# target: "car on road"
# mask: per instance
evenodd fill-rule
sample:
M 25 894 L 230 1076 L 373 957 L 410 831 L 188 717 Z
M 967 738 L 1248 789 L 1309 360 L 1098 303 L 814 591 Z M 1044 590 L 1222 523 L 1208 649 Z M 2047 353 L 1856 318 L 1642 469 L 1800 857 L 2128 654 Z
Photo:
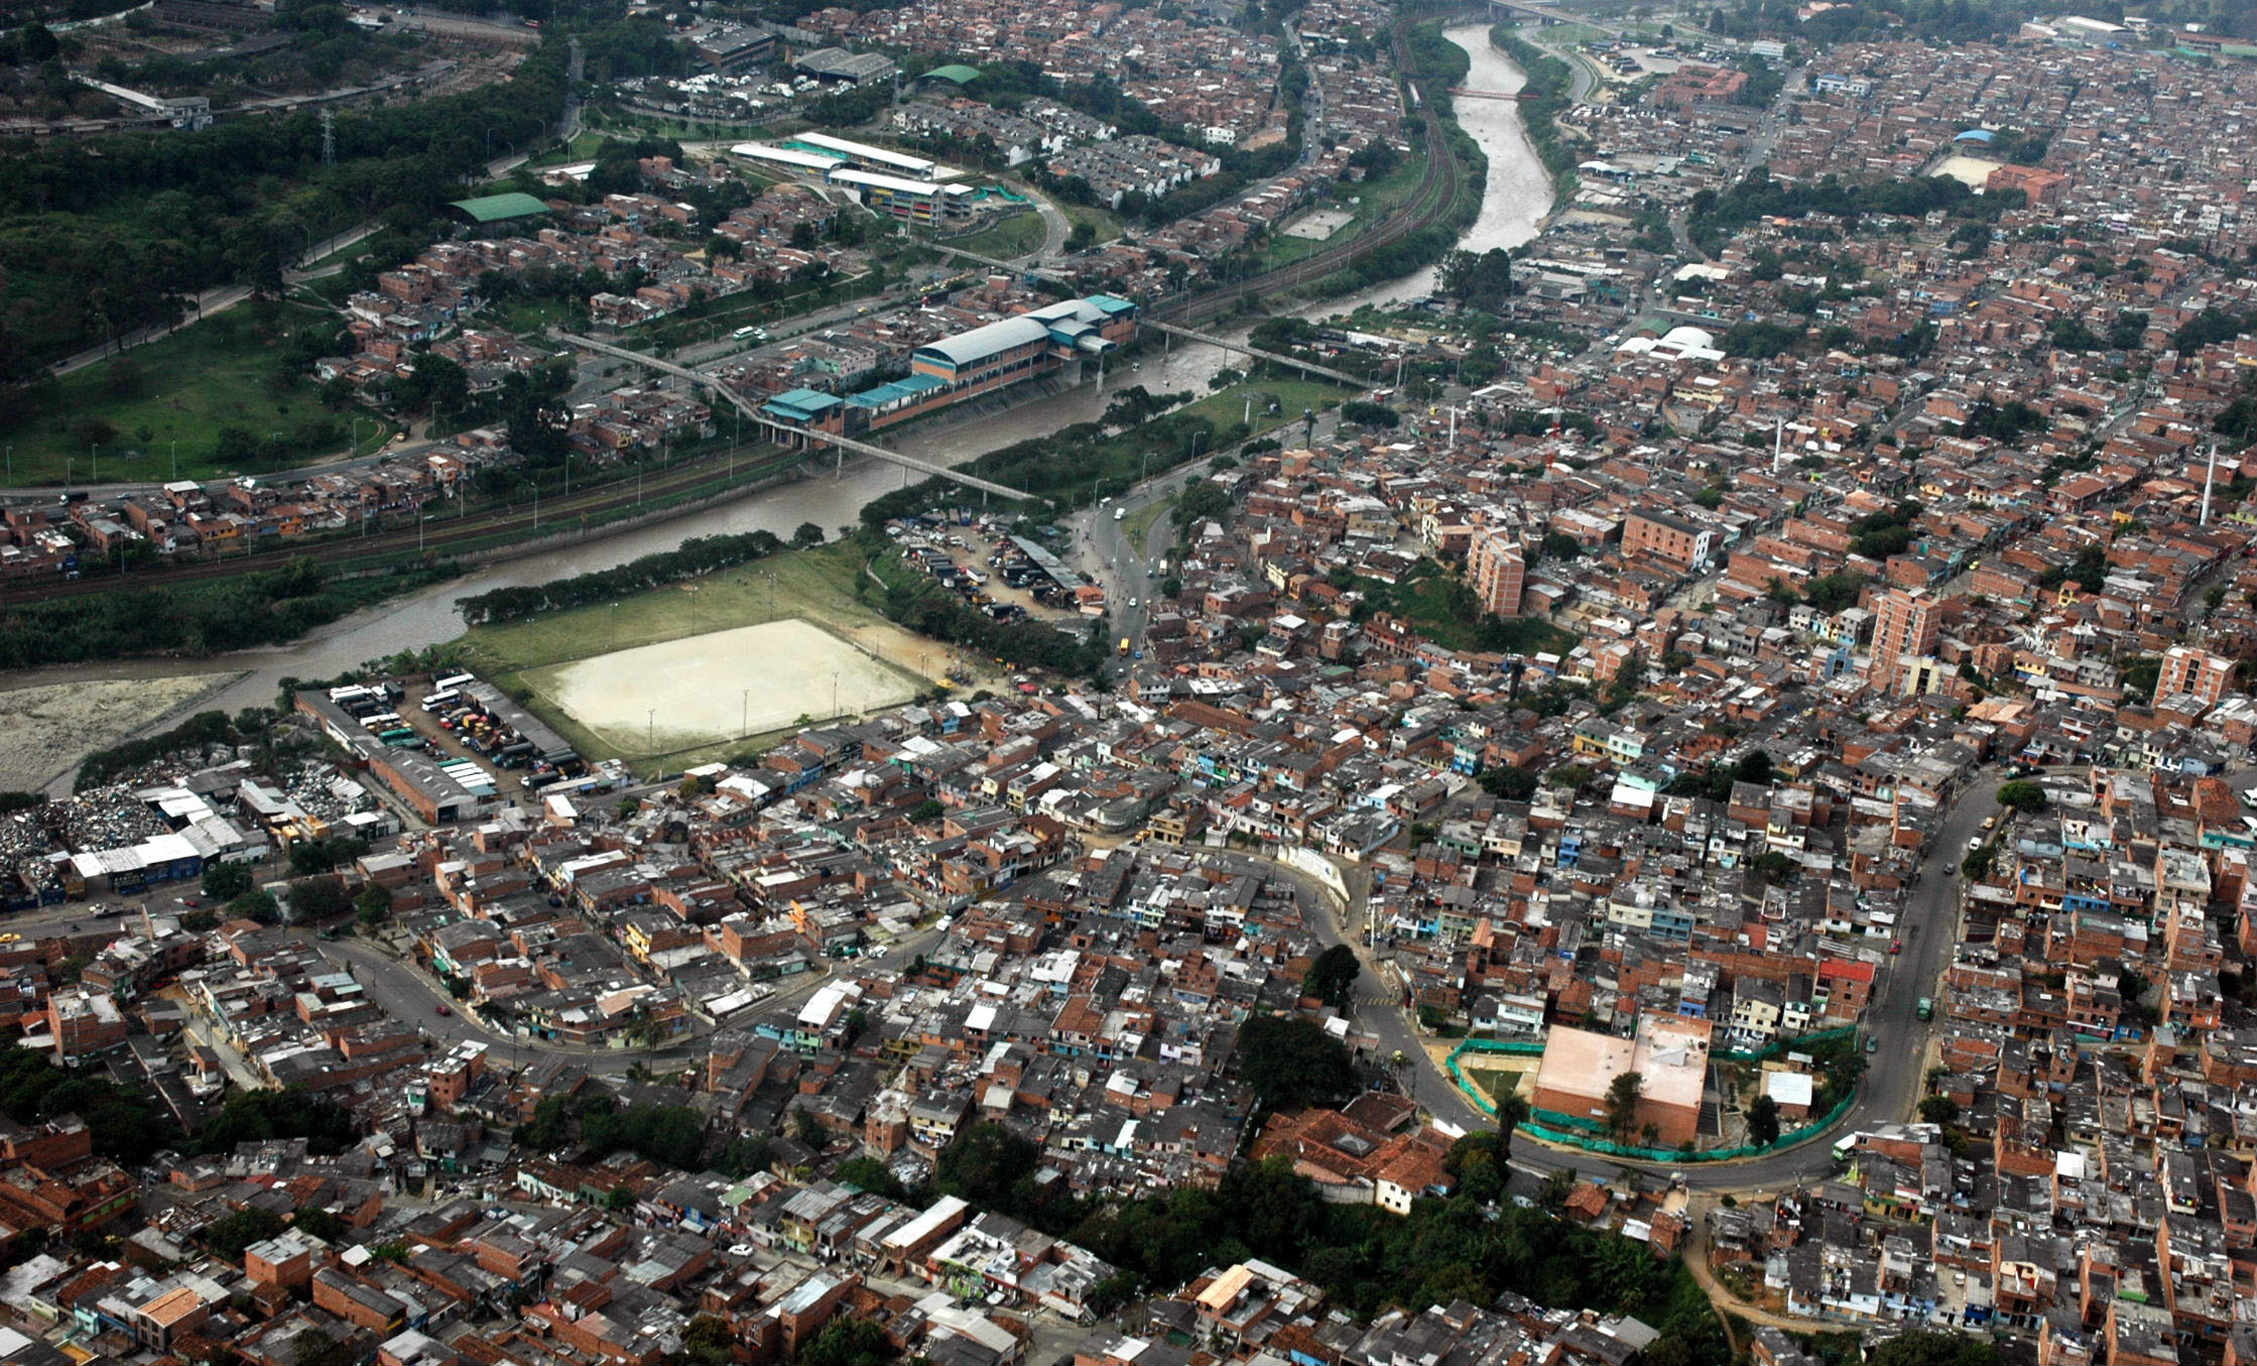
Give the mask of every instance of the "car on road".
M 1869 1036 L 1866 1041 L 1865 1051 L 1870 1054 L 1878 1051 L 1879 1045 L 1879 1041 L 1877 1037 Z
M 1980 849 L 1983 843 L 1982 837 L 1978 834 L 1969 837 L 1966 843 L 1966 848 L 1971 852 Z
M 1986 832 L 1995 828 L 1998 819 L 1996 815 L 1985 818 L 1981 825 L 1981 829 Z
M 1892 955 L 1901 954 L 1903 947 L 1903 943 L 1902 939 L 1893 939 L 1891 945 L 1890 951 Z
M 435 1007 L 435 1013 L 441 1017 L 451 1016 L 452 1012 L 450 1007 L 444 1004 L 440 1004 Z

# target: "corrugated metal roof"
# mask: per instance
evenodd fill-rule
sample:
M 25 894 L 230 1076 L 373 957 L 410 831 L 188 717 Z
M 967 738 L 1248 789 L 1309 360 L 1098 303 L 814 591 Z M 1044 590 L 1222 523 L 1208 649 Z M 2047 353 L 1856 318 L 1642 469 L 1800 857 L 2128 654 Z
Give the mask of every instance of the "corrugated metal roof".
M 958 367 L 968 365 L 1030 343 L 1049 340 L 1049 329 L 1041 319 L 1022 315 L 982 326 L 935 342 L 918 349 L 917 356 L 934 356 Z
M 548 208 L 542 201 L 529 194 L 518 191 L 451 202 L 452 206 L 462 211 L 476 222 L 483 223 L 546 213 Z

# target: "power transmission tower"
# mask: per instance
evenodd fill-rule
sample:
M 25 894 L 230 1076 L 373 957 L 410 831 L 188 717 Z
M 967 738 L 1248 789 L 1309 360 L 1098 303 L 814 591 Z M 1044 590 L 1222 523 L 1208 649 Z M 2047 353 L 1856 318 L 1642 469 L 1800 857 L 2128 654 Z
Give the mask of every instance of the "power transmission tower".
M 322 135 L 321 155 L 323 166 L 333 166 L 335 162 L 334 129 L 334 112 L 325 106 L 318 114 Z

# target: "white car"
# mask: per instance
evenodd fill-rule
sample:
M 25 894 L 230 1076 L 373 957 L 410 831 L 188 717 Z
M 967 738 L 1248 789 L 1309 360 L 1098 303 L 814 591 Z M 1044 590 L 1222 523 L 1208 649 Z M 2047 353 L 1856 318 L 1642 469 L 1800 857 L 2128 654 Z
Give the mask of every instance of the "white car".
M 1128 607 L 1132 610 L 1139 608 L 1140 599 L 1132 597 L 1128 603 Z
M 1980 835 L 1969 836 L 1966 846 L 1969 851 L 1973 851 L 1982 847 L 1983 841 Z

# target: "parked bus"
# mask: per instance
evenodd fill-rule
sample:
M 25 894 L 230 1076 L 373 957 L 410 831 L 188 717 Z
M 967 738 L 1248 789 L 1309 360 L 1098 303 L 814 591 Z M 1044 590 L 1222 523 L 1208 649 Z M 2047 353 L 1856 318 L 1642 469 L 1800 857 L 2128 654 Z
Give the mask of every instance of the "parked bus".
M 433 685 L 435 691 L 452 691 L 477 681 L 476 676 L 467 672 L 456 675 L 435 679 Z
M 436 711 L 460 701 L 459 694 L 451 690 L 440 690 L 424 697 L 421 701 L 421 705 L 426 712 Z

